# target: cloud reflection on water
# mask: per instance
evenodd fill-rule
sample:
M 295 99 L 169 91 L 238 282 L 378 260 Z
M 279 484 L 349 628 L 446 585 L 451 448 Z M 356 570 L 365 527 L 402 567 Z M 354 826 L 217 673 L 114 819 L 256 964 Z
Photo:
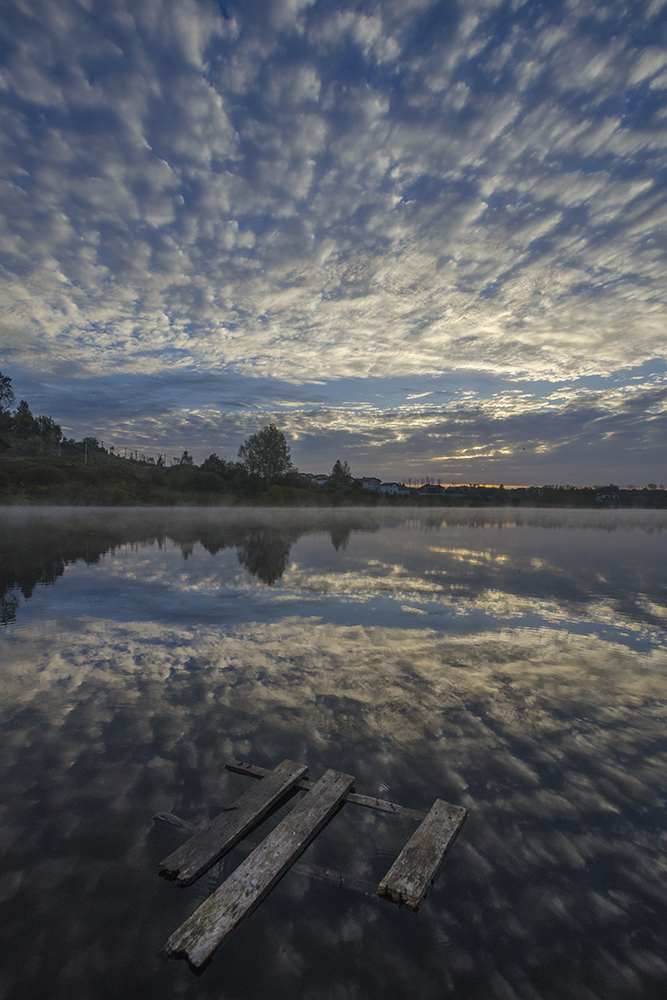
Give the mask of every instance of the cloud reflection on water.
M 292 544 L 290 565 L 276 587 L 253 587 L 233 551 L 212 557 L 195 545 L 186 561 L 175 547 L 140 547 L 67 568 L 54 587 L 42 588 L 5 631 L 0 713 L 5 738 L 0 753 L 6 804 L 0 814 L 0 839 L 6 855 L 0 890 L 11 919 L 0 994 L 54 997 L 177 995 L 187 997 L 424 997 L 609 998 L 657 997 L 667 974 L 665 959 L 665 683 L 667 652 L 653 609 L 637 622 L 624 606 L 632 582 L 641 578 L 652 606 L 664 611 L 656 537 L 634 530 L 635 562 L 618 531 L 619 599 L 605 583 L 584 597 L 595 568 L 575 574 L 592 550 L 571 552 L 546 531 L 538 548 L 534 537 L 456 525 L 445 531 L 476 535 L 465 544 L 433 525 L 351 535 L 346 548 L 332 549 L 328 536 L 311 535 Z M 233 754 L 268 765 L 286 756 L 308 761 L 315 776 L 332 764 L 357 775 L 357 789 L 425 808 L 437 795 L 468 806 L 471 816 L 420 916 L 289 877 L 238 931 L 201 980 L 154 957 L 160 945 L 197 899 L 156 879 L 157 862 L 181 834 L 149 827 L 152 813 L 172 810 L 198 823 L 247 786 L 221 766 Z M 400 822 L 347 808 L 308 851 L 311 859 L 379 880 L 408 833 Z M 375 601 L 384 594 L 418 608 L 447 605 L 463 626 L 453 631 L 449 618 L 406 614 L 389 625 L 376 625 Z M 241 597 L 243 619 L 212 621 L 193 609 L 226 586 Z M 168 592 L 196 598 L 171 622 L 149 616 Z M 458 593 L 426 589 L 455 563 L 464 567 Z M 534 582 L 512 591 L 509 582 L 528 558 L 540 561 Z M 461 555 L 499 549 L 501 536 L 506 561 L 480 558 L 473 571 Z M 584 619 L 613 626 L 617 638 L 575 630 Z M 133 618 L 114 596 L 133 582 Z M 341 599 L 358 609 L 355 621 L 335 621 Z M 76 608 L 87 588 L 100 597 L 96 607 Z M 644 646 L 637 650 L 623 634 L 641 628 Z M 372 550 L 374 561 L 365 577 L 359 566 Z

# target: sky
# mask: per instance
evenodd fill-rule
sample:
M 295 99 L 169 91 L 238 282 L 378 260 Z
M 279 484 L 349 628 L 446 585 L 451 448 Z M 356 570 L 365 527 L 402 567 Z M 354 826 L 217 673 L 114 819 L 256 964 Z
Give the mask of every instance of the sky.
M 240 443 L 272 420 L 284 431 L 300 470 L 326 473 L 339 457 L 359 476 L 509 484 L 666 482 L 667 298 L 667 0 L 386 0 L 346 4 L 324 0 L 4 0 L 0 23 L 0 369 L 35 412 L 52 415 L 72 438 L 91 434 L 120 450 L 235 459 Z

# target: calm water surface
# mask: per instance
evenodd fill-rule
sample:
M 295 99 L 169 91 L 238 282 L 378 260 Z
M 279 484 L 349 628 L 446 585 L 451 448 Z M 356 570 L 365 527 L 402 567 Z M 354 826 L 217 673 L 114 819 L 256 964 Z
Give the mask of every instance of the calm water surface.
M 0 514 L 0 733 L 0 893 L 3 921 L 0 998 L 178 998 L 346 1000 L 488 1000 L 614 1000 L 664 997 L 667 987 L 667 735 L 667 518 L 663 512 L 382 511 L 62 510 L 3 508 Z M 418 914 L 291 872 L 222 947 L 202 976 L 156 955 L 163 942 L 241 858 L 235 853 L 193 887 L 182 889 L 157 877 L 158 862 L 186 838 L 183 830 L 151 819 L 161 811 L 201 824 L 248 787 L 249 779 L 224 771 L 231 755 L 271 767 L 286 757 L 305 762 L 316 779 L 330 765 L 356 775 L 356 789 L 425 810 L 437 796 L 468 807 L 469 818 Z M 407 820 L 345 806 L 303 858 L 378 882 L 415 826 Z

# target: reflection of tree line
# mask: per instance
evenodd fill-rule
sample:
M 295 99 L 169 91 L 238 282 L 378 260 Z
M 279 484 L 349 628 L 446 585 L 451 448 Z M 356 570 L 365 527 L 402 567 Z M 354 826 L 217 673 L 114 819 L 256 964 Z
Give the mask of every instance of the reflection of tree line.
M 13 523 L 9 515 L 0 521 L 0 625 L 14 622 L 21 597 L 29 599 L 38 585 L 54 584 L 68 565 L 81 561 L 94 566 L 105 554 L 123 546 L 163 545 L 169 540 L 179 546 L 186 560 L 198 542 L 210 555 L 235 547 L 240 565 L 265 584 L 272 586 L 285 574 L 293 545 L 305 534 L 327 533 L 336 552 L 345 549 L 353 531 L 371 532 L 400 521 L 369 518 L 366 512 L 348 512 L 343 516 L 324 516 L 312 511 L 279 521 L 269 516 L 228 514 L 226 523 L 220 524 L 214 514 L 177 515 L 164 511 L 78 510 L 57 516 L 36 515 Z M 592 594 L 615 601 L 617 609 L 630 619 L 664 628 L 664 620 L 638 603 L 638 594 L 663 606 L 663 568 L 658 547 L 655 561 L 633 564 L 631 573 L 621 580 L 612 572 L 601 582 L 596 567 L 581 564 L 566 545 L 563 561 L 531 568 L 528 573 L 517 572 L 519 564 L 490 558 L 481 568 L 475 560 L 446 567 L 441 556 L 442 575 L 435 568 L 429 572 L 430 584 L 439 583 L 446 594 L 471 600 L 488 588 L 534 597 L 550 595 L 557 601 L 578 607 L 589 602 Z M 535 518 L 513 516 L 513 523 L 528 526 L 538 524 L 548 528 L 600 527 L 599 522 L 564 523 L 539 515 Z M 401 522 L 419 532 L 437 531 L 447 522 L 440 513 L 430 518 Z M 473 514 L 465 521 L 452 519 L 449 524 L 485 528 L 508 523 Z M 619 526 L 609 522 L 606 527 L 613 530 Z
M 292 546 L 303 535 L 318 530 L 311 527 L 283 527 L 259 525 L 204 526 L 191 528 L 181 525 L 151 529 L 147 527 L 112 530 L 103 527 L 90 531 L 82 531 L 57 520 L 16 529 L 6 525 L 0 528 L 0 625 L 7 625 L 15 620 L 20 598 L 29 599 L 38 585 L 53 584 L 64 573 L 66 566 L 81 561 L 93 566 L 108 552 L 124 545 L 161 545 L 167 537 L 180 546 L 184 557 L 188 558 L 197 541 L 212 555 L 231 547 L 236 547 L 239 562 L 249 572 L 270 586 L 282 577 L 287 567 Z M 335 550 L 345 549 L 355 524 L 336 524 L 327 529 Z
M 232 536 L 221 541 L 203 535 L 198 539 L 206 550 L 214 554 L 224 548 L 236 546 L 239 563 L 249 572 L 270 586 L 282 577 L 287 567 L 292 546 L 306 531 L 301 528 L 277 528 L 273 526 L 255 526 L 238 530 Z M 328 531 L 335 550 L 345 549 L 353 528 L 337 525 Z

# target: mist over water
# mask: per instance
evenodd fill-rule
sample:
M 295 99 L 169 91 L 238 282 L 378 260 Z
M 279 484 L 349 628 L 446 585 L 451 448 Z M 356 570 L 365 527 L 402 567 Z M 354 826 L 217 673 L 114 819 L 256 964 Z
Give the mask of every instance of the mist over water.
M 584 1000 L 663 997 L 667 974 L 667 817 L 665 808 L 667 665 L 666 517 L 663 512 L 460 510 L 453 511 L 67 510 L 3 509 L 0 530 L 0 722 L 0 829 L 3 923 L 0 997 L 107 998 L 366 998 Z M 467 807 L 470 815 L 419 914 L 290 873 L 222 947 L 202 977 L 156 956 L 162 943 L 240 859 L 235 853 L 188 890 L 157 878 L 158 862 L 188 835 L 151 819 L 162 810 L 201 824 L 245 790 L 250 780 L 223 770 L 232 755 L 271 767 L 286 757 L 306 762 L 314 779 L 331 765 L 356 775 L 356 790 L 426 810 L 437 796 Z M 378 882 L 412 831 L 414 823 L 346 805 L 303 858 Z

